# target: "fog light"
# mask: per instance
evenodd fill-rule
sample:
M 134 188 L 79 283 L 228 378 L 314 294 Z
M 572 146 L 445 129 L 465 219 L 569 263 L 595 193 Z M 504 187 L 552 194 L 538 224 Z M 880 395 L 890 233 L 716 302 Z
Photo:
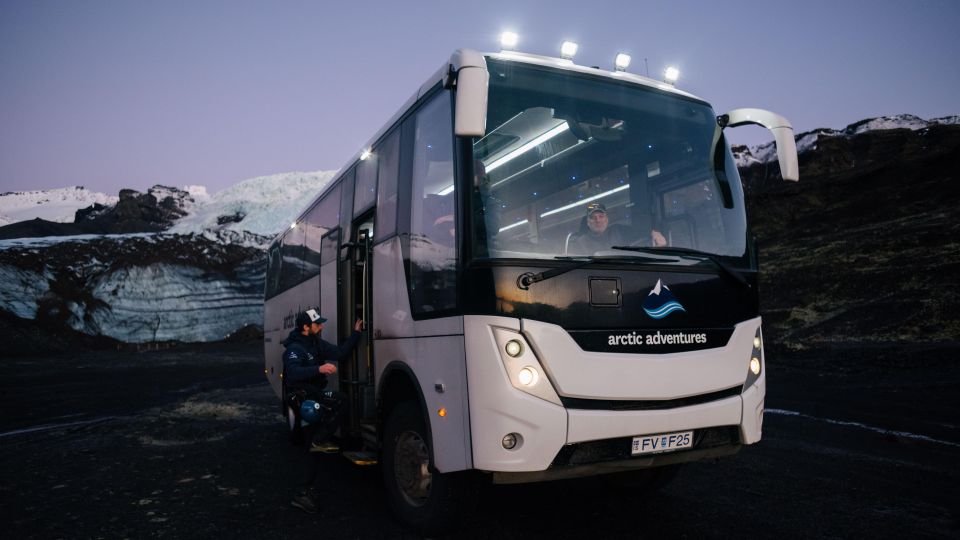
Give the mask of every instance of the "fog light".
M 528 366 L 521 369 L 518 373 L 518 380 L 522 385 L 527 386 L 532 386 L 537 383 L 539 376 L 537 371 L 533 368 Z
M 518 435 L 514 433 L 511 433 L 504 436 L 502 440 L 502 445 L 505 449 L 510 450 L 516 447 L 518 439 Z
M 761 367 L 760 360 L 756 357 L 752 357 L 750 361 L 750 368 L 751 372 L 755 375 L 759 375 Z
M 517 357 L 522 353 L 523 349 L 522 345 L 519 341 L 515 340 L 509 340 L 505 345 L 505 350 L 509 356 L 513 357 Z

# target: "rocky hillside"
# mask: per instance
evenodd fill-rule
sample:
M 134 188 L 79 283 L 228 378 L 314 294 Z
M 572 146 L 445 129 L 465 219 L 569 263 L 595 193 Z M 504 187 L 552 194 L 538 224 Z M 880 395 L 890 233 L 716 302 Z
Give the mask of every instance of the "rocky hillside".
M 187 215 L 195 203 L 194 198 L 185 191 L 175 188 L 157 185 L 142 193 L 129 189 L 120 190 L 118 199 L 104 204 L 97 202 L 88 207 L 76 210 L 73 222 L 59 222 L 37 218 L 30 220 L 17 222 L 0 227 L 0 239 L 22 238 L 90 234 L 119 234 L 145 232 L 159 232 L 170 228 L 176 220 Z
M 797 136 L 808 143 L 800 155 L 801 181 L 795 184 L 781 181 L 776 163 L 753 162 L 741 170 L 748 198 L 748 213 L 760 246 L 762 310 L 767 334 L 775 341 L 794 349 L 836 344 L 956 341 L 960 335 L 960 182 L 960 125 L 950 122 L 902 126 L 891 129 L 862 129 L 868 120 L 839 131 L 819 130 Z

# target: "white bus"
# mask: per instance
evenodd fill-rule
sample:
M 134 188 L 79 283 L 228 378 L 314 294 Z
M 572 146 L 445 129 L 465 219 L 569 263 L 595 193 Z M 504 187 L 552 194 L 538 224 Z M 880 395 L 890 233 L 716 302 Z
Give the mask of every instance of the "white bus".
M 329 320 L 323 336 L 333 343 L 346 337 L 358 315 L 366 324 L 360 344 L 332 383 L 349 396 L 343 438 L 353 460 L 380 461 L 390 504 L 402 521 L 424 530 L 435 530 L 470 500 L 472 482 L 518 483 L 605 474 L 649 479 L 684 462 L 728 455 L 760 440 L 764 408 L 765 376 L 755 250 L 747 224 L 741 182 L 723 130 L 742 124 L 762 124 L 774 133 L 783 179 L 799 178 L 792 126 L 779 115 L 756 109 L 740 109 L 718 116 L 707 102 L 663 82 L 633 74 L 575 65 L 572 61 L 512 52 L 491 53 L 457 50 L 269 248 L 265 298 L 265 355 L 267 379 L 283 402 L 282 342 L 299 311 L 317 305 Z M 285 409 L 292 430 L 297 428 L 296 414 Z

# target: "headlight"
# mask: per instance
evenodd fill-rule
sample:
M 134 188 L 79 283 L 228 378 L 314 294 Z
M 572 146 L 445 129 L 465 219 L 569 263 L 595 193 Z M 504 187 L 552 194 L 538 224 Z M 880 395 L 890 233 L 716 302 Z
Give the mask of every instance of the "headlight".
M 526 393 L 556 404 L 561 405 L 559 397 L 548 379 L 549 375 L 543 368 L 532 349 L 521 334 L 515 331 L 502 328 L 493 328 L 494 334 L 499 351 L 500 357 L 512 386 Z
M 514 339 L 507 342 L 505 346 L 505 350 L 508 355 L 512 357 L 518 357 L 523 352 L 523 348 L 522 344 L 518 341 Z
M 749 388 L 759 377 L 762 371 L 763 364 L 762 359 L 763 355 L 762 350 L 762 337 L 761 330 L 758 326 L 753 342 L 753 348 L 748 363 L 748 369 L 746 379 L 743 387 L 743 391 Z

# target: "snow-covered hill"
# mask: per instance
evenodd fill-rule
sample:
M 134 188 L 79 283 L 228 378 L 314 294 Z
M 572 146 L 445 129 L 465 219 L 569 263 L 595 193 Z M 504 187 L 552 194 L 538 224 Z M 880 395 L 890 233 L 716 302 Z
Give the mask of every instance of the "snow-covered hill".
M 798 154 L 802 154 L 817 148 L 818 141 L 824 137 L 851 137 L 873 131 L 879 131 L 899 129 L 908 129 L 912 131 L 927 129 L 936 125 L 955 125 L 960 124 L 960 116 L 950 116 L 925 120 L 914 115 L 904 114 L 892 116 L 886 116 L 859 121 L 840 130 L 820 128 L 795 135 Z M 743 146 L 736 146 L 733 150 L 735 159 L 738 167 L 743 168 L 759 163 L 768 163 L 776 161 L 776 149 L 773 141 L 749 147 Z
M 262 324 L 263 286 L 266 246 L 334 177 L 335 171 L 304 173 L 287 173 L 250 179 L 210 196 L 202 186 L 189 186 L 181 190 L 159 186 L 148 189 L 149 210 L 165 208 L 174 219 L 173 226 L 165 231 L 127 234 L 79 234 L 0 240 L 0 310 L 47 327 L 68 327 L 88 335 L 101 335 L 127 342 L 219 340 L 245 326 Z M 91 200 L 101 205 L 80 212 L 83 221 L 142 219 L 144 197 L 124 189 L 119 200 Z M 36 192 L 30 200 L 40 209 L 49 200 L 83 201 L 82 197 L 50 197 L 51 192 Z M 69 222 L 80 204 L 73 203 Z
M 289 223 L 326 185 L 335 175 L 337 171 L 318 171 L 314 172 L 292 172 L 248 179 L 211 196 L 206 201 L 198 202 L 188 215 L 180 219 L 166 232 L 175 233 L 197 233 L 207 230 L 223 230 L 246 231 L 260 235 L 272 236 L 282 231 Z
M 76 211 L 96 204 L 111 205 L 116 203 L 120 197 L 91 191 L 83 187 L 74 186 L 70 187 L 41 191 L 7 192 L 0 195 L 0 226 L 11 223 L 39 218 L 54 222 L 67 223 L 73 222 Z

